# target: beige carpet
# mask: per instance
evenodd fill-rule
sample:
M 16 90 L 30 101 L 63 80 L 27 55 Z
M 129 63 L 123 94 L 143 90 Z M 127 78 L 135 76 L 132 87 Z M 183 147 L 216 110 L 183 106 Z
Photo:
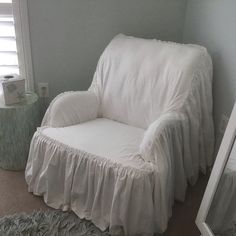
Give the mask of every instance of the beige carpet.
M 50 209 L 44 203 L 42 197 L 37 197 L 33 195 L 27 191 L 27 186 L 24 179 L 24 172 L 16 172 L 1 170 L 0 168 L 0 217 L 6 215 L 12 214 L 20 212 L 24 212 L 29 213 L 35 210 L 43 209 Z M 207 182 L 208 177 L 201 176 L 197 184 L 193 187 L 189 187 L 185 203 L 176 203 L 173 210 L 173 215 L 169 223 L 169 226 L 165 236 L 199 236 L 200 234 L 195 224 L 195 220 Z

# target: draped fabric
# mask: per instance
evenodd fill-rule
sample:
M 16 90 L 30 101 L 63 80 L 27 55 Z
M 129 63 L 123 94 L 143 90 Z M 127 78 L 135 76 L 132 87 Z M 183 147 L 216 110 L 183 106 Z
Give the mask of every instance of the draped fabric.
M 205 48 L 199 46 L 187 45 L 128 37 L 123 35 L 118 35 L 110 43 L 100 58 L 91 87 L 88 92 L 70 92 L 57 96 L 49 107 L 43 121 L 42 126 L 33 136 L 26 172 L 26 180 L 29 186 L 29 191 L 39 195 L 43 195 L 46 203 L 52 207 L 66 210 L 71 209 L 79 216 L 90 220 L 103 230 L 109 227 L 110 233 L 128 235 L 152 235 L 156 232 L 161 233 L 166 230 L 169 217 L 171 216 L 174 199 L 184 201 L 187 183 L 194 184 L 197 180 L 200 168 L 203 172 L 212 162 L 214 135 L 212 117 L 212 66 L 210 57 Z

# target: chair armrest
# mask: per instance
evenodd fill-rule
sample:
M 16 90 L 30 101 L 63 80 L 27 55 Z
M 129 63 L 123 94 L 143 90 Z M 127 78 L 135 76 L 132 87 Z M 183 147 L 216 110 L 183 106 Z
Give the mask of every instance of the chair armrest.
M 67 92 L 60 94 L 52 101 L 47 110 L 42 122 L 41 126 L 59 127 L 63 127 L 73 125 L 91 120 L 97 118 L 99 103 L 97 96 L 93 92 L 87 91 L 78 91 L 74 92 Z
M 167 202 L 172 202 L 174 197 L 178 200 L 183 201 L 185 198 L 185 194 L 187 186 L 186 171 L 186 164 L 189 164 L 184 159 L 184 151 L 185 145 L 188 146 L 187 142 L 184 137 L 184 127 L 187 127 L 187 120 L 184 114 L 178 113 L 168 113 L 164 114 L 151 124 L 145 133 L 142 142 L 140 146 L 140 152 L 143 158 L 144 159 L 149 162 L 152 163 L 157 170 L 159 174 L 160 181 L 162 188 L 165 193 L 167 197 Z M 168 204 L 164 207 L 168 208 Z
M 140 146 L 140 151 L 144 159 L 148 161 L 155 162 L 153 155 L 156 148 L 156 145 L 161 142 L 161 138 L 167 130 L 172 131 L 170 130 L 174 131 L 174 127 L 175 128 L 180 126 L 182 122 L 186 120 L 184 114 L 180 113 L 166 113 L 162 115 L 149 126 L 144 135 L 144 137 Z

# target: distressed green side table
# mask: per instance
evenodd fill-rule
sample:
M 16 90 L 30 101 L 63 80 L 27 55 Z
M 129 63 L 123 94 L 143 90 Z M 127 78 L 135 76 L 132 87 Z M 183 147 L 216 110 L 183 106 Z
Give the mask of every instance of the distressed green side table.
M 39 109 L 38 96 L 34 93 L 27 93 L 24 100 L 20 103 L 11 106 L 7 106 L 0 100 L 0 168 L 11 170 L 21 170 L 25 168 L 28 156 L 29 148 L 31 139 L 36 129 L 39 124 Z

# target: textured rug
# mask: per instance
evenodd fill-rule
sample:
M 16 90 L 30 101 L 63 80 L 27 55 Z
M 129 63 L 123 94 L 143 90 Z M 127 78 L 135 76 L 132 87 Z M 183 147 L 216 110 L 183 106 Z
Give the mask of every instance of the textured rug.
M 109 236 L 108 232 L 103 232 L 99 229 L 92 223 L 86 220 L 82 220 L 78 217 L 72 212 L 65 212 L 54 210 L 50 211 L 38 211 L 31 214 L 24 214 L 26 213 L 11 215 L 13 216 L 6 216 L 0 219 L 0 236 L 68 236 Z

